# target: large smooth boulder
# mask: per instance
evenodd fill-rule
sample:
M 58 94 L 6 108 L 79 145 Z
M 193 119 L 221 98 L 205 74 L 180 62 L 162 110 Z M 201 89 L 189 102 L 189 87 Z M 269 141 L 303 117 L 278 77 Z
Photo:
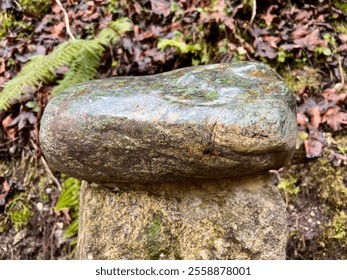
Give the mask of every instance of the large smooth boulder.
M 123 182 L 158 182 L 188 180 L 192 178 L 208 179 L 225 178 L 256 173 L 266 170 L 280 168 L 286 162 L 294 147 L 296 134 L 295 103 L 289 90 L 277 74 L 264 64 L 243 62 L 234 64 L 221 64 L 192 67 L 152 76 L 138 77 L 120 77 L 93 81 L 77 85 L 52 99 L 46 109 L 41 124 L 41 147 L 51 167 L 78 178 L 100 183 Z

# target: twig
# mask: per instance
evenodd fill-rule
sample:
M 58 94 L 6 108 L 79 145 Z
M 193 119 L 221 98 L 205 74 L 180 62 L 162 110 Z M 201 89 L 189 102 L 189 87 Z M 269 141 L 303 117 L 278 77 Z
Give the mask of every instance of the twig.
M 58 5 L 64 14 L 65 21 L 66 27 L 66 31 L 68 35 L 69 35 L 72 40 L 75 40 L 75 38 L 71 31 L 69 22 L 68 15 L 61 2 L 59 1 L 61 0 L 55 0 Z
M 62 189 L 60 184 L 59 182 L 53 174 L 44 158 L 42 157 L 44 156 L 41 156 L 41 160 L 46 170 L 51 177 L 54 182 L 57 186 L 59 191 L 61 192 Z
M 256 0 L 253 0 L 252 10 L 252 14 L 250 22 L 250 26 L 251 26 L 254 20 L 256 15 L 256 11 L 257 7 Z
M 53 174 L 48 165 L 43 156 L 40 157 L 40 158 L 47 172 L 51 178 L 58 188 L 59 191 L 61 192 L 62 189 L 60 184 L 59 182 Z M 38 148 L 32 139 L 30 139 L 30 143 L 32 145 L 37 152 Z
M 344 73 L 342 65 L 342 60 L 340 55 L 337 56 L 338 60 L 339 68 L 341 78 L 341 82 L 342 86 L 345 84 Z

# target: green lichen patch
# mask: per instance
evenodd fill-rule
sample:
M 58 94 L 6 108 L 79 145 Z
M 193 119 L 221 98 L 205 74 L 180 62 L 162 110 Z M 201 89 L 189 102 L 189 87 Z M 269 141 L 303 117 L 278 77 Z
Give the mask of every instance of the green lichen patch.
M 162 227 L 161 225 L 162 221 L 159 215 L 155 214 L 152 219 L 151 223 L 146 231 L 146 236 L 147 240 L 146 245 L 148 252 L 149 259 L 160 259 L 161 255 L 161 254 L 165 254 L 165 249 L 164 251 L 163 246 L 161 238 L 161 233 Z

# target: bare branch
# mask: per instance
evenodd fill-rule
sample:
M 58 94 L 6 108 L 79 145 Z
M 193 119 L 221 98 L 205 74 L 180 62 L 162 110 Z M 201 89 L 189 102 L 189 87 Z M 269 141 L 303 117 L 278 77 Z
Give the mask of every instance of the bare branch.
M 64 14 L 65 21 L 66 27 L 66 31 L 68 35 L 69 35 L 72 40 L 75 40 L 75 38 L 71 31 L 69 22 L 68 15 L 61 2 L 59 1 L 61 0 L 55 0 L 58 5 Z
M 255 18 L 256 14 L 257 5 L 256 0 L 253 0 L 252 10 L 252 14 L 250 22 L 250 26 L 252 25 Z

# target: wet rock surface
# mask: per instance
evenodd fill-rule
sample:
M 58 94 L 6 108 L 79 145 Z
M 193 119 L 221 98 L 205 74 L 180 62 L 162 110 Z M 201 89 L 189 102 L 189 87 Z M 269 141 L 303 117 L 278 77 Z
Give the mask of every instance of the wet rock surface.
M 192 67 L 152 76 L 136 77 L 119 77 L 103 80 L 97 80 L 78 85 L 52 99 L 46 109 L 41 124 L 40 141 L 43 152 L 50 166 L 54 169 L 78 178 L 97 183 L 128 182 L 164 182 L 185 181 L 193 179 L 229 178 L 282 167 L 288 159 L 294 148 L 296 135 L 295 104 L 292 94 L 277 74 L 263 64 L 252 62 L 233 63 Z

